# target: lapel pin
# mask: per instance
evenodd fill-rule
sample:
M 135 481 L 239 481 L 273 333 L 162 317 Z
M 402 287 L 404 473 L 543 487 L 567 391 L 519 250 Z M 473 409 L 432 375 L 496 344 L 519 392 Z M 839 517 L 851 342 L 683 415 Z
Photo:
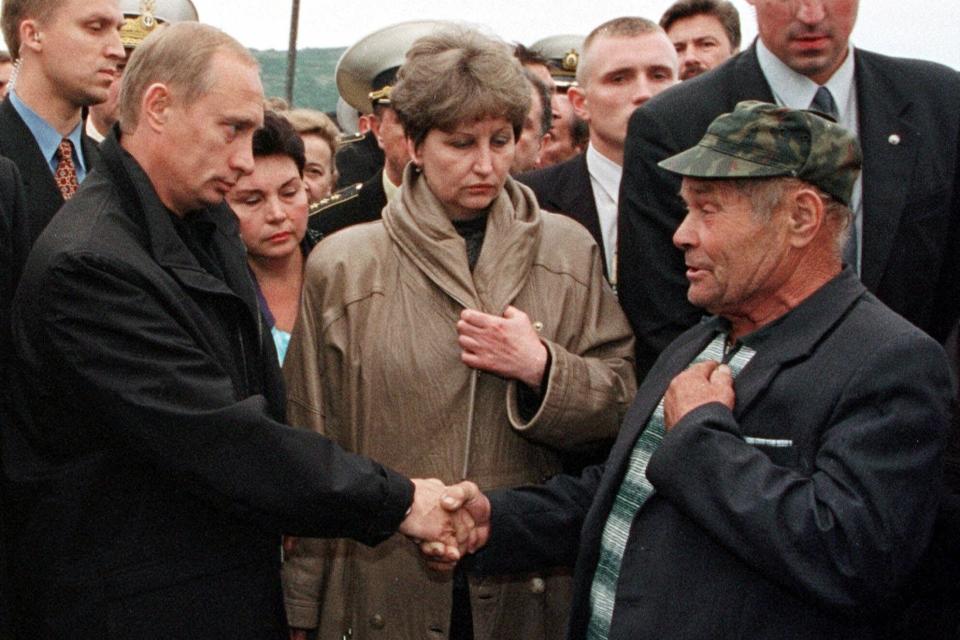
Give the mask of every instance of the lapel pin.
M 901 137 L 897 134 L 891 134 L 888 138 L 889 145 L 890 144 L 896 146 L 900 144 L 901 140 Z

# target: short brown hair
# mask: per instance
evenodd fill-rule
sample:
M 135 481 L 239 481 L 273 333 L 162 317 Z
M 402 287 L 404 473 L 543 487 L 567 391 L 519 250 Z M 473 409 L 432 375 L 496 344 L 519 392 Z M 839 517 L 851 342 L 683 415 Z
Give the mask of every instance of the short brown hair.
M 19 28 L 22 21 L 28 19 L 45 20 L 54 10 L 60 6 L 60 0 L 3 0 L 0 21 L 0 27 L 2 27 L 3 36 L 10 54 L 14 60 L 20 58 L 20 44 Z
M 577 82 L 582 86 L 587 78 L 587 71 L 589 56 L 589 49 L 595 40 L 602 37 L 613 37 L 630 38 L 662 31 L 661 27 L 651 20 L 641 17 L 626 16 L 612 19 L 600 25 L 591 31 L 584 40 L 576 73 Z
M 124 71 L 119 100 L 119 117 L 122 130 L 126 133 L 132 132 L 138 124 L 140 104 L 148 87 L 157 82 L 182 91 L 181 97 L 187 105 L 193 104 L 210 89 L 216 75 L 211 62 L 217 53 L 226 53 L 255 67 L 258 63 L 251 53 L 232 37 L 211 26 L 195 22 L 183 22 L 170 25 L 151 34 L 132 53 Z
M 660 25 L 666 32 L 676 21 L 700 15 L 710 15 L 719 21 L 727 36 L 731 46 L 731 51 L 739 48 L 741 40 L 741 34 L 739 13 L 734 5 L 726 0 L 678 0 L 665 11 L 660 21 Z
M 509 46 L 469 29 L 458 29 L 427 36 L 416 41 L 408 51 L 391 93 L 391 104 L 404 128 L 406 136 L 419 146 L 431 129 L 450 131 L 463 121 L 475 121 L 487 117 L 504 117 L 512 124 L 515 140 L 519 136 L 530 107 L 530 86 Z

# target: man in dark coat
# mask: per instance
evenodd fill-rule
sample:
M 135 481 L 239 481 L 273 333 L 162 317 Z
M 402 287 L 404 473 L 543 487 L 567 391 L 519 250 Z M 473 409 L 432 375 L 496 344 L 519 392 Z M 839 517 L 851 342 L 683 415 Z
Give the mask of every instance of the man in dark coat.
M 807 109 L 822 85 L 830 91 L 838 122 L 858 135 L 864 154 L 862 185 L 853 207 L 858 214 L 847 261 L 856 268 L 865 286 L 894 310 L 943 343 L 958 318 L 960 294 L 960 73 L 933 63 L 889 57 L 849 47 L 848 38 L 856 19 L 858 0 L 827 0 L 817 3 L 750 0 L 756 11 L 760 36 L 752 47 L 715 69 L 654 98 L 632 115 L 628 132 L 620 200 L 619 297 L 637 338 L 637 366 L 641 377 L 672 339 L 699 320 L 699 311 L 685 299 L 684 261 L 670 240 L 684 214 L 677 178 L 657 166 L 657 162 L 696 143 L 715 116 L 731 111 L 742 100 L 754 99 Z
M 879 302 L 841 262 L 841 245 L 853 213 L 847 208 L 861 161 L 856 142 L 848 132 L 816 114 L 748 101 L 715 121 L 697 147 L 663 161 L 661 167 L 684 175 L 681 193 L 689 211 L 673 238 L 688 265 L 689 301 L 717 315 L 684 333 L 662 355 L 642 385 L 605 466 L 589 468 L 580 478 L 560 476 L 541 486 L 491 494 L 490 540 L 473 567 L 488 574 L 576 560 L 575 593 L 568 638 L 783 639 L 875 638 L 883 628 L 885 609 L 928 545 L 937 508 L 952 391 L 945 353 L 936 342 Z M 488 514 L 481 498 L 472 510 L 482 524 Z
M 270 335 L 262 322 L 234 216 L 221 200 L 237 179 L 253 170 L 251 138 L 264 117 L 258 66 L 243 45 L 209 26 L 184 22 L 166 28 L 138 47 L 125 70 L 119 125 L 103 143 L 102 163 L 37 240 L 13 303 L 12 324 L 19 370 L 14 398 L 20 421 L 3 427 L 4 467 L 12 483 L 8 521 L 13 534 L 11 585 L 17 637 L 153 638 L 287 638 L 279 577 L 280 533 L 325 537 L 346 536 L 374 545 L 398 529 L 418 539 L 443 539 L 455 557 L 454 522 L 438 504 L 444 491 L 437 481 L 410 480 L 365 458 L 348 454 L 322 436 L 284 426 L 283 392 Z

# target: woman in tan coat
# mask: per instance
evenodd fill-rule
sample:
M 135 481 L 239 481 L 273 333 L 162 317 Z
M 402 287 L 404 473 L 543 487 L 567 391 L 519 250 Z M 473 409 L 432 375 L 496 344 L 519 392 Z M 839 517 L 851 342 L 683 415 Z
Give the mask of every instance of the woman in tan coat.
M 384 209 L 382 220 L 352 228 L 324 239 L 308 261 L 301 312 L 285 365 L 290 423 L 319 430 L 351 450 L 368 455 L 402 472 L 451 482 L 468 477 L 484 489 L 540 482 L 561 470 L 562 455 L 613 437 L 635 391 L 632 334 L 603 276 L 598 250 L 587 231 L 568 217 L 541 212 L 531 191 L 508 178 L 514 145 L 529 107 L 529 86 L 505 45 L 468 30 L 421 38 L 409 51 L 390 99 L 404 127 L 412 160 L 406 170 L 400 197 Z M 292 628 L 319 628 L 318 638 L 455 638 L 543 640 L 562 637 L 569 600 L 569 577 L 562 572 L 480 580 L 428 572 L 410 542 L 398 536 L 372 550 L 350 542 L 302 541 L 283 568 L 288 614 Z

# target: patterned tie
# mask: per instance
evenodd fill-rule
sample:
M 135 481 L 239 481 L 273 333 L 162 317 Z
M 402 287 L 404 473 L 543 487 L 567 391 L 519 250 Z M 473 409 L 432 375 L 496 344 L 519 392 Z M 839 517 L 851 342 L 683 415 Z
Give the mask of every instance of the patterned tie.
M 72 142 L 68 139 L 64 138 L 61 142 L 57 150 L 56 155 L 58 162 L 57 168 L 54 176 L 55 180 L 64 200 L 69 200 L 74 195 L 78 188 L 78 182 L 76 170 L 73 159 L 73 147 Z
M 654 493 L 654 489 L 647 479 L 645 472 L 650 459 L 662 441 L 665 431 L 663 402 L 662 398 L 648 421 L 645 429 L 635 444 L 627 470 L 608 517 L 602 533 L 600 554 L 590 593 L 591 616 L 586 636 L 588 640 L 606 640 L 609 634 L 621 564 L 633 521 L 647 499 Z M 727 335 L 721 331 L 690 364 L 711 360 L 723 362 Z M 734 378 L 748 364 L 755 352 L 745 345 L 741 345 L 727 363 Z
M 810 109 L 823 113 L 830 116 L 837 122 L 839 116 L 838 109 L 833 97 L 828 88 L 824 86 L 820 86 L 817 91 L 810 105 Z

